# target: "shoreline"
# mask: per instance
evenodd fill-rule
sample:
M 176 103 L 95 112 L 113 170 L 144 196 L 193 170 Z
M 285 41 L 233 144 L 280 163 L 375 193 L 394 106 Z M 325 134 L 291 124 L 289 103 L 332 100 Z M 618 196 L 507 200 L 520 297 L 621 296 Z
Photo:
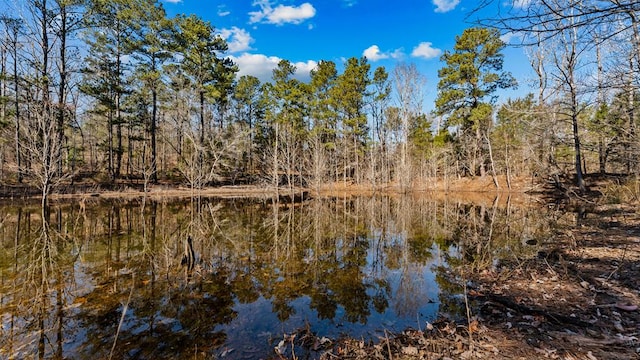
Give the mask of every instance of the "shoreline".
M 380 194 L 398 195 L 403 194 L 413 195 L 418 194 L 437 194 L 441 196 L 449 194 L 487 194 L 516 196 L 534 194 L 541 192 L 541 186 L 524 182 L 520 179 L 512 182 L 511 188 L 506 187 L 506 180 L 502 179 L 499 182 L 500 187 L 496 188 L 490 176 L 472 178 L 464 178 L 445 181 L 441 179 L 425 179 L 421 181 L 415 181 L 410 189 L 403 191 L 395 184 L 370 184 L 330 183 L 315 187 L 296 187 L 292 189 L 282 187 L 277 190 L 268 185 L 227 185 L 211 186 L 199 189 L 193 189 L 181 184 L 171 183 L 164 183 L 149 185 L 145 193 L 143 184 L 122 182 L 113 184 L 83 183 L 58 185 L 48 197 L 53 200 L 74 199 L 81 199 L 90 197 L 103 198 L 128 198 L 143 197 L 152 198 L 175 197 L 209 197 L 232 198 L 242 197 L 271 198 L 275 196 L 285 196 L 305 193 L 317 197 L 369 196 Z M 40 190 L 36 186 L 13 184 L 1 184 L 0 189 L 0 201 L 33 200 L 41 198 Z

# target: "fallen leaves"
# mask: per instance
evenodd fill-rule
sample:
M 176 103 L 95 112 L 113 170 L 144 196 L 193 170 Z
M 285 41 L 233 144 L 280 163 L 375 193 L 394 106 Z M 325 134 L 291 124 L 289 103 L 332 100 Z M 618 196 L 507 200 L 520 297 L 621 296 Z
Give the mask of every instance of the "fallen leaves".
M 615 304 L 615 307 L 621 310 L 629 312 L 634 311 L 635 311 L 639 308 L 638 307 L 637 305 L 626 302 L 619 302 Z

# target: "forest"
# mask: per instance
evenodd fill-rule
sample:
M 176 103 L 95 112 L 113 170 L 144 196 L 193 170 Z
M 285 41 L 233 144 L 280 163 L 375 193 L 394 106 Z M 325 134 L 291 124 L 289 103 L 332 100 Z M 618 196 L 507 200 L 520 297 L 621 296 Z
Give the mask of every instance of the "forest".
M 639 357 L 640 221 L 639 109 L 640 97 L 640 3 L 636 0 L 487 0 L 469 2 L 468 27 L 455 37 L 455 45 L 441 54 L 437 79 L 427 79 L 414 63 L 400 62 L 392 68 L 376 67 L 365 57 L 352 56 L 341 63 L 320 59 L 305 81 L 298 77 L 294 61 L 280 60 L 268 81 L 242 74 L 220 29 L 196 15 L 169 16 L 158 0 L 0 0 L 0 316 L 0 358 L 246 358 L 395 359 L 433 358 L 494 359 L 615 359 Z M 505 53 L 512 45 L 526 51 L 532 78 L 517 78 L 505 69 Z M 491 192 L 420 191 L 454 180 L 467 185 L 483 180 Z M 522 191 L 522 183 L 548 185 L 537 195 Z M 434 111 L 426 111 L 426 92 L 436 93 Z M 19 193 L 31 195 L 26 201 L 16 201 Z M 392 191 L 348 192 L 341 189 Z
M 342 64 L 320 60 L 307 83 L 294 78 L 295 65 L 282 59 L 267 83 L 249 75 L 237 76 L 238 68 L 226 54 L 227 44 L 214 25 L 194 15 L 168 16 L 156 0 L 27 0 L 21 5 L 3 0 L 0 27 L 0 183 L 38 187 L 44 197 L 59 187 L 88 180 L 107 185 L 130 182 L 182 184 L 195 189 L 221 184 L 257 184 L 268 187 L 316 187 L 335 182 L 372 186 L 391 185 L 403 191 L 435 179 L 491 176 L 499 188 L 498 176 L 506 179 L 507 188 L 515 177 L 559 182 L 561 178 L 572 178 L 579 190 L 585 190 L 585 174 L 603 173 L 635 176 L 638 172 L 637 110 L 640 63 L 639 4 L 633 1 L 529 1 L 523 9 L 476 21 L 456 38 L 456 45 L 441 56 L 435 112 L 424 112 L 425 76 L 411 63 L 400 63 L 394 69 L 373 68 L 365 57 L 351 57 Z M 535 78 L 534 85 L 503 71 L 503 34 L 515 34 L 527 52 Z M 497 92 L 518 86 L 532 88 L 531 94 L 520 98 L 498 99 Z M 497 5 L 489 0 L 480 6 Z

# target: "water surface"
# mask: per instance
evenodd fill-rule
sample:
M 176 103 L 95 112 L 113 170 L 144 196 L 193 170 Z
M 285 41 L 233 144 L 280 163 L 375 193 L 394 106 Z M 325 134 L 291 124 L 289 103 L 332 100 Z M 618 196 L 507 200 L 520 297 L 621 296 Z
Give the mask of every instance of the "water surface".
M 427 195 L 410 197 L 358 197 L 339 199 L 317 199 L 295 204 L 282 204 L 257 199 L 113 200 L 88 199 L 79 203 L 54 205 L 45 211 L 33 206 L 2 206 L 0 229 L 0 357 L 96 359 L 112 357 L 116 359 L 201 358 L 249 359 L 273 357 L 275 346 L 295 333 L 296 355 L 320 356 L 322 340 L 348 336 L 372 341 L 408 327 L 419 329 L 443 314 L 454 316 L 459 309 L 461 288 L 450 281 L 446 270 L 456 266 L 489 266 L 496 261 L 535 252 L 535 243 L 551 231 L 550 219 L 538 207 L 513 205 L 504 201 L 477 205 L 455 201 L 435 201 Z M 188 236 L 192 237 L 196 261 L 190 266 L 182 265 Z M 281 349 L 290 354 L 291 345 Z

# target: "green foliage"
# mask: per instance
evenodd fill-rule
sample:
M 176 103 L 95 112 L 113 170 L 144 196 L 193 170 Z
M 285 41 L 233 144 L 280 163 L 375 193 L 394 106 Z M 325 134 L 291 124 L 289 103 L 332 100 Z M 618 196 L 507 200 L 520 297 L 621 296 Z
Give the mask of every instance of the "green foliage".
M 461 126 L 466 129 L 476 126 L 478 122 L 486 118 L 487 107 L 483 106 L 484 110 L 477 110 L 484 101 L 490 104 L 496 101 L 495 90 L 516 87 L 516 82 L 509 72 L 502 72 L 503 62 L 503 56 L 501 52 L 505 45 L 500 38 L 497 30 L 477 27 L 464 30 L 463 34 L 457 37 L 453 52 L 447 51 L 442 55 L 441 60 L 445 62 L 446 66 L 439 70 L 438 96 L 436 100 L 436 111 L 438 115 L 448 115 L 448 124 L 452 126 Z
M 386 141 L 385 116 L 385 112 L 387 108 L 391 93 L 391 84 L 388 73 L 384 67 L 378 67 L 374 72 L 372 83 L 373 90 L 372 93 L 372 98 L 370 102 L 371 109 L 371 113 L 375 128 L 373 129 L 378 141 Z
M 194 15 L 187 16 L 181 15 L 176 18 L 177 32 L 175 36 L 176 46 L 181 56 L 181 68 L 189 78 L 198 93 L 204 94 L 208 97 L 219 99 L 230 91 L 233 79 L 238 69 L 229 58 L 219 58 L 218 55 L 228 49 L 226 41 L 220 36 L 215 34 L 215 28 L 209 23 Z
M 389 75 L 384 67 L 379 67 L 375 69 L 373 78 L 372 83 L 376 89 L 373 94 L 374 95 L 373 100 L 376 101 L 387 101 L 391 93 L 391 85 L 388 80 L 389 80 Z
M 400 109 L 395 106 L 390 106 L 384 109 L 384 115 L 386 120 L 385 125 L 386 130 L 393 132 L 398 132 L 401 127 L 401 122 Z
M 306 126 L 305 121 L 307 110 L 306 102 L 307 102 L 308 87 L 303 83 L 293 77 L 297 67 L 287 60 L 281 60 L 278 65 L 273 71 L 273 83 L 265 88 L 265 98 L 266 104 L 265 111 L 266 119 L 272 124 L 277 123 L 284 126 L 294 136 L 303 136 L 306 132 Z
M 485 103 L 480 103 L 475 107 L 470 109 L 469 117 L 468 118 L 471 124 L 473 130 L 482 129 L 488 129 L 491 125 L 492 119 L 493 109 L 492 105 Z
M 352 138 L 360 138 L 366 134 L 367 130 L 367 120 L 365 112 L 365 100 L 369 93 L 367 88 L 371 83 L 369 76 L 370 66 L 367 62 L 366 58 L 349 58 L 346 63 L 344 72 L 338 77 L 332 93 L 333 105 L 341 118 L 345 128 L 345 137 Z
M 425 114 L 421 114 L 411 121 L 411 126 L 409 130 L 409 141 L 414 151 L 414 153 L 418 158 L 422 157 L 423 158 L 427 155 L 434 139 L 431 131 L 432 121 Z
M 5 108 L 5 110 L 4 117 L 0 117 L 0 129 L 5 128 L 11 124 L 11 120 L 9 119 L 13 116 L 12 112 L 12 109 L 7 109 L 6 108 L 9 103 L 10 103 L 10 99 L 9 96 L 0 96 L 0 106 Z M 1 84 L 6 81 L 7 77 L 3 75 L 1 76 L 0 77 L 0 84 Z
M 261 90 L 261 84 L 259 79 L 253 76 L 244 75 L 239 78 L 234 87 L 232 94 L 232 99 L 235 101 L 236 121 L 247 124 L 251 129 L 256 119 L 257 118 L 262 116 L 263 110 L 260 106 Z
M 311 71 L 311 75 L 310 90 L 312 94 L 310 101 L 312 128 L 311 130 L 314 135 L 318 136 L 326 148 L 334 149 L 336 145 L 337 127 L 337 116 L 335 108 L 332 105 L 332 89 L 335 85 L 338 76 L 335 63 L 330 61 L 320 61 L 316 69 Z
M 493 105 L 497 99 L 495 93 L 497 89 L 504 89 L 516 86 L 516 82 L 510 73 L 502 71 L 503 63 L 503 56 L 501 52 L 505 46 L 497 30 L 478 27 L 463 30 L 463 34 L 456 37 L 456 43 L 452 52 L 446 51 L 441 58 L 447 65 L 438 71 L 440 80 L 438 84 L 438 95 L 436 101 L 436 115 L 445 116 L 448 126 L 458 127 L 459 153 L 461 160 L 461 170 L 470 175 L 475 175 L 478 171 L 484 175 L 488 160 L 488 148 L 486 140 L 492 121 Z
M 175 22 L 167 18 L 163 8 L 155 5 L 155 2 L 148 0 L 144 3 L 144 8 L 140 9 L 140 13 L 143 17 L 139 19 L 141 23 L 139 28 L 136 29 L 136 37 L 132 39 L 133 57 L 137 61 L 136 66 L 136 72 L 141 80 L 151 88 L 156 88 L 161 77 L 161 65 L 172 58 L 172 52 L 176 50 L 173 36 L 175 32 Z
M 497 124 L 492 133 L 496 148 L 501 148 L 508 145 L 511 148 L 520 146 L 527 140 L 527 136 L 530 135 L 531 128 L 536 112 L 532 94 L 528 94 L 525 98 L 513 99 L 508 99 L 507 102 L 500 107 L 497 113 Z
M 508 128 L 511 133 L 516 133 L 524 131 L 527 125 L 532 123 L 535 115 L 535 109 L 536 105 L 533 100 L 533 94 L 529 94 L 523 98 L 512 99 L 508 99 L 507 102 L 500 107 L 497 113 L 497 128 Z
M 611 102 L 611 105 L 604 109 L 599 109 L 597 116 L 603 117 L 603 124 L 616 136 L 625 136 L 628 129 L 626 129 L 630 124 L 630 115 L 634 113 L 635 117 L 632 122 L 634 124 L 638 124 L 640 113 L 634 110 L 640 106 L 640 93 L 634 91 L 633 100 L 630 101 L 630 94 L 626 91 L 618 91 L 614 96 Z
M 450 133 L 448 129 L 444 128 L 445 129 L 442 129 L 434 136 L 433 141 L 434 146 L 439 147 L 443 147 L 452 142 L 453 142 L 453 137 Z

